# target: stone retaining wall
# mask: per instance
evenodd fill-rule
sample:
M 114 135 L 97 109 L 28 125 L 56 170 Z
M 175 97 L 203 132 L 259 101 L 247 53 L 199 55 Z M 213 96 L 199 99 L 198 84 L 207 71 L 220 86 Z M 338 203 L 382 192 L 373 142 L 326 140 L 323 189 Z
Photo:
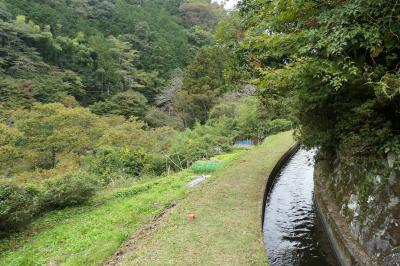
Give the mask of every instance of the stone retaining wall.
M 335 201 L 330 196 L 328 191 L 324 187 L 321 181 L 319 169 L 316 167 L 314 174 L 314 200 L 318 215 L 330 242 L 331 246 L 340 265 L 345 266 L 355 265 L 370 266 L 378 265 L 374 258 L 369 257 L 363 249 L 353 237 L 344 218 L 340 214 L 339 208 L 335 205 Z

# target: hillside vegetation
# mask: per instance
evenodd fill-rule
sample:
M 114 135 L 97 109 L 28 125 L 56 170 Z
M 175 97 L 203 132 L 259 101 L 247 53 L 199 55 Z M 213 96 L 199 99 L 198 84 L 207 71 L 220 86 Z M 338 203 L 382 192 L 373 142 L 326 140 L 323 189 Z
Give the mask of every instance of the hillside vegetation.
M 49 1 L 1 0 L 0 6 L 0 237 L 8 237 L 14 232 L 24 230 L 29 223 L 46 212 L 83 204 L 105 189 L 123 180 L 134 183 L 142 179 L 153 178 L 184 169 L 199 160 L 206 160 L 214 155 L 231 151 L 235 139 L 253 139 L 256 143 L 272 133 L 290 128 L 292 123 L 280 114 L 268 114 L 255 96 L 248 72 L 241 68 L 236 53 L 241 37 L 240 19 L 235 13 L 227 14 L 221 6 L 206 0 L 92 0 L 78 1 L 56 0 Z

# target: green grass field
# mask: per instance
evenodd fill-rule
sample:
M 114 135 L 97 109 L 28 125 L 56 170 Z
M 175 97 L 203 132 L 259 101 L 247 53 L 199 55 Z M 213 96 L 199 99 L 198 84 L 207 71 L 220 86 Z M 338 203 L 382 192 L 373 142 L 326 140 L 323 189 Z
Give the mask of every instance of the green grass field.
M 264 187 L 268 176 L 279 159 L 294 143 L 291 132 L 285 132 L 268 138 L 265 143 L 243 154 L 229 166 L 216 171 L 211 179 L 189 195 L 174 209 L 169 214 L 153 233 L 124 255 L 121 265 L 260 265 L 266 265 L 267 261 L 263 242 L 261 216 Z M 186 221 L 187 215 L 192 213 L 196 215 L 195 221 Z
M 123 243 L 139 228 L 148 223 L 174 202 L 183 199 L 163 220 L 159 226 L 137 249 L 130 252 L 124 257 L 123 264 L 135 265 L 236 265 L 265 264 L 266 260 L 261 235 L 261 214 L 262 188 L 268 173 L 279 158 L 293 143 L 290 132 L 270 137 L 263 145 L 249 151 L 239 150 L 212 158 L 223 162 L 224 167 L 217 170 L 209 180 L 196 189 L 187 189 L 186 184 L 194 178 L 195 173 L 189 169 L 170 176 L 144 181 L 134 184 L 130 183 L 122 184 L 99 193 L 86 205 L 48 213 L 38 219 L 25 231 L 0 242 L 0 265 L 100 265 L 118 251 Z M 187 214 L 194 212 L 197 216 L 194 222 L 185 221 Z
M 65 209 L 48 213 L 38 219 L 25 231 L 0 242 L 0 265 L 46 265 L 52 262 L 57 265 L 99 265 L 116 252 L 124 241 L 138 228 L 159 214 L 172 203 L 183 198 L 191 191 L 186 188 L 186 184 L 193 178 L 194 173 L 190 170 L 185 170 L 173 175 L 133 184 L 126 183 L 99 193 L 87 204 L 83 206 Z M 213 158 L 223 161 L 228 164 L 239 157 L 244 152 L 237 150 L 231 153 Z

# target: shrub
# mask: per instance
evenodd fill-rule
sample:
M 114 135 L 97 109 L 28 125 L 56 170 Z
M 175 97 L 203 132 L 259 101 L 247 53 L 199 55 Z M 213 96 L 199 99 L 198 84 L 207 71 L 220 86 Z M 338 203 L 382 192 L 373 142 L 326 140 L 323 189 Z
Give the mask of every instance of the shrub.
M 154 153 L 153 154 L 149 154 L 147 157 L 147 161 L 143 170 L 143 172 L 150 174 L 160 175 L 165 172 L 166 167 L 165 166 L 165 158 L 163 155 Z
M 173 128 L 182 130 L 184 127 L 183 123 L 179 117 L 169 115 L 161 110 L 155 107 L 153 107 L 147 112 L 145 117 L 144 119 L 147 123 L 150 126 L 154 128 L 167 126 Z
M 290 120 L 284 119 L 275 119 L 267 122 L 267 130 L 268 134 L 274 134 L 283 131 L 288 130 L 292 128 L 292 123 Z
M 69 174 L 51 179 L 45 182 L 43 186 L 44 187 L 44 191 L 42 199 L 42 204 L 43 208 L 48 209 L 53 209 L 60 208 L 77 205 L 81 204 L 85 202 L 94 194 L 95 190 L 95 186 L 93 178 L 86 174 L 80 173 L 73 174 Z
M 141 150 L 135 150 L 128 147 L 115 148 L 113 147 L 103 147 L 98 149 L 93 157 L 88 158 L 88 162 L 89 170 L 101 176 L 104 181 L 108 183 L 114 179 L 119 176 L 133 177 L 137 177 L 141 175 L 145 170 L 146 166 L 151 168 L 149 164 L 150 160 L 149 156 L 145 152 Z
M 0 231 L 6 232 L 16 230 L 30 222 L 33 217 L 39 210 L 39 191 L 35 187 L 29 186 L 20 186 L 11 182 L 0 181 Z
M 274 120 L 275 115 L 262 108 L 259 100 L 251 95 L 247 97 L 244 97 L 232 102 L 223 102 L 217 105 L 210 111 L 208 124 L 221 129 L 221 133 L 223 129 L 236 139 L 251 139 L 260 141 L 270 134 L 274 134 L 278 132 L 291 129 L 292 125 L 291 120 L 280 118 Z
M 229 136 L 223 136 L 218 128 L 206 125 L 204 126 L 197 125 L 193 130 L 187 130 L 177 135 L 174 139 L 172 143 L 170 160 L 175 166 L 186 167 L 198 160 L 206 159 L 231 149 L 232 138 Z

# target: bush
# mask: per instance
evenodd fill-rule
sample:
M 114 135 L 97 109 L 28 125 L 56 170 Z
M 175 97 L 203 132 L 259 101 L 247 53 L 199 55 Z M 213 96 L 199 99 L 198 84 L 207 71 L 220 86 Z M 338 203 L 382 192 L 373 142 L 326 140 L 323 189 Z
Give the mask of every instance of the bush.
M 173 162 L 171 166 L 187 167 L 197 160 L 206 159 L 223 152 L 228 151 L 232 148 L 232 137 L 228 136 L 224 136 L 219 128 L 206 125 L 204 126 L 198 125 L 192 130 L 189 129 L 177 135 L 172 142 L 170 161 Z
M 0 181 L 0 231 L 6 232 L 16 230 L 30 222 L 34 215 L 38 213 L 39 209 L 39 191 L 35 188 L 31 186 L 19 186 L 11 182 Z
M 165 158 L 163 155 L 154 153 L 148 155 L 148 159 L 145 166 L 143 170 L 143 172 L 151 174 L 160 175 L 164 173 L 166 168 L 165 165 Z
M 283 131 L 290 130 L 292 127 L 292 123 L 290 120 L 284 119 L 275 119 L 267 122 L 267 133 L 270 134 L 274 134 Z
M 60 208 L 77 205 L 81 204 L 87 201 L 90 197 L 94 195 L 95 189 L 94 179 L 86 174 L 80 173 L 76 173 L 74 174 L 70 174 L 63 176 L 54 178 L 49 180 L 44 183 L 44 191 L 42 199 L 42 205 L 46 210 Z
M 208 124 L 216 127 L 225 128 L 229 133 L 232 136 L 236 139 L 256 139 L 260 141 L 270 134 L 274 134 L 278 132 L 288 130 L 292 128 L 292 124 L 290 120 L 281 118 L 273 119 L 275 116 L 269 113 L 261 107 L 261 105 L 258 99 L 252 96 L 248 96 L 232 102 L 223 102 L 217 105 L 210 111 Z
M 178 117 L 176 116 L 172 116 L 165 113 L 159 109 L 155 107 L 153 107 L 147 112 L 145 117 L 144 119 L 147 123 L 150 126 L 154 128 L 167 126 L 172 128 L 181 130 L 185 128 L 184 127 L 182 120 Z
M 89 170 L 101 176 L 104 181 L 108 183 L 114 179 L 122 176 L 131 177 L 137 177 L 141 175 L 146 168 L 153 168 L 148 164 L 152 164 L 150 158 L 144 151 L 140 150 L 135 150 L 128 147 L 115 148 L 113 147 L 104 147 L 97 150 L 94 156 L 88 159 Z

